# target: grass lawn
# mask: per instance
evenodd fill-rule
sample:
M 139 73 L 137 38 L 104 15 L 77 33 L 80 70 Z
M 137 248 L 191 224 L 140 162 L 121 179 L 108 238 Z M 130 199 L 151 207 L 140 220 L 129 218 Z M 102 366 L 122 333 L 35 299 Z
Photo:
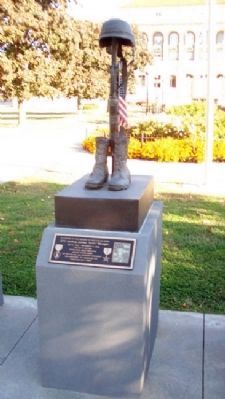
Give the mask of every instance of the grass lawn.
M 161 308 L 217 313 L 225 313 L 225 201 L 221 198 L 213 198 L 173 194 L 161 194 L 157 197 L 164 202 L 163 223 L 163 243 L 161 289 Z M 16 295 L 35 296 L 36 292 L 35 285 L 35 263 L 41 237 L 44 227 L 54 220 L 54 194 L 63 187 L 56 184 L 43 183 L 25 184 L 8 183 L 0 186 L 0 269 L 3 275 L 4 293 Z

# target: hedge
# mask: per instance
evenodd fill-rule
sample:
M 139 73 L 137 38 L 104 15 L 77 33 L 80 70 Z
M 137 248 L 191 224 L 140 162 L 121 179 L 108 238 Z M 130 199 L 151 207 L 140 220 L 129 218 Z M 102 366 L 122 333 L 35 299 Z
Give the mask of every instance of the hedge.
M 152 119 L 143 121 L 129 128 L 128 132 L 130 136 L 135 138 L 142 142 L 150 141 L 162 138 L 170 137 L 176 139 L 191 138 L 204 140 L 206 129 L 206 106 L 205 102 L 194 102 L 188 105 L 176 106 L 166 109 L 167 116 L 164 122 Z M 215 106 L 214 123 L 214 139 L 225 139 L 225 112 Z
M 127 131 L 130 138 L 128 153 L 129 158 L 134 158 L 167 162 L 202 162 L 204 158 L 205 145 L 206 103 L 197 101 L 187 105 L 170 107 L 167 111 L 173 122 L 165 123 L 150 119 L 140 122 L 134 126 L 131 126 Z M 214 161 L 221 162 L 225 162 L 225 112 L 215 106 L 214 143 L 213 156 Z M 83 144 L 84 149 L 90 152 L 95 152 L 95 142 L 94 137 L 88 137 Z M 96 131 L 96 136 L 107 136 L 108 132 L 108 128 L 101 128 Z
M 202 162 L 204 158 L 205 141 L 198 139 L 194 140 L 190 138 L 179 139 L 167 138 L 157 139 L 154 141 L 142 143 L 140 141 L 132 137 L 129 142 L 128 153 L 128 157 L 131 159 L 141 159 L 165 162 Z M 225 162 L 225 139 L 217 139 L 214 141 L 213 156 L 214 161 L 221 162 Z M 94 153 L 95 151 L 95 136 L 90 136 L 83 141 L 83 148 L 89 152 Z
M 131 126 L 128 130 L 128 134 L 133 137 L 143 142 L 150 141 L 157 139 L 170 137 L 176 139 L 180 139 L 191 136 L 191 133 L 189 129 L 183 125 L 177 126 L 172 123 L 164 123 L 152 120 L 148 120 L 150 121 L 145 121 L 140 123 L 135 126 Z
M 188 134 L 192 135 L 193 134 L 199 138 L 204 138 L 206 127 L 206 101 L 194 101 L 190 104 L 170 107 L 166 112 L 169 116 L 174 117 L 179 119 L 184 131 Z M 217 106 L 215 104 L 214 115 L 214 135 L 215 139 L 225 139 L 225 112 Z

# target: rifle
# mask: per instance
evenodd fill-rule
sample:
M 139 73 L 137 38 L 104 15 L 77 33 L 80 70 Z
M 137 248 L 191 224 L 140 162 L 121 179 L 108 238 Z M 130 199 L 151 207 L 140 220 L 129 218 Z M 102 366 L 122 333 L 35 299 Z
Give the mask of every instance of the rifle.
M 122 53 L 122 46 L 116 38 L 113 38 L 112 41 L 111 51 L 112 57 L 112 63 L 110 68 L 111 74 L 110 90 L 109 103 L 109 114 L 110 136 L 110 146 L 112 158 L 112 172 L 114 169 L 114 144 L 115 136 L 121 134 L 125 134 L 125 129 L 119 123 L 119 97 L 120 93 L 119 93 L 121 86 L 123 89 L 123 96 L 125 100 L 127 88 L 127 63 Z M 117 63 L 117 57 L 121 60 Z

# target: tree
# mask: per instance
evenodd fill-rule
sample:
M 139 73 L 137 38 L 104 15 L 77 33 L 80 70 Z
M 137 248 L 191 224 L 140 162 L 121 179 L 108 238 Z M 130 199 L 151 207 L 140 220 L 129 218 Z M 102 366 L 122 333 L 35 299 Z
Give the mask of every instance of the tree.
M 79 41 L 77 50 L 77 55 L 75 68 L 72 68 L 71 75 L 72 76 L 71 83 L 68 87 L 68 96 L 75 95 L 81 98 L 92 98 L 101 97 L 105 98 L 107 96 L 108 90 L 106 83 L 107 75 L 107 71 L 109 67 L 110 59 L 109 55 L 99 47 L 99 42 L 100 26 L 96 23 L 85 21 L 86 22 L 78 21 L 73 21 L 74 32 L 75 30 L 79 36 Z
M 79 43 L 80 37 L 76 31 L 76 27 L 73 19 L 65 14 L 65 1 L 17 0 L 2 0 L 0 7 L 0 22 L 1 26 L 0 37 L 0 97 L 6 99 L 17 98 L 21 109 L 23 101 L 33 96 L 44 96 L 53 97 L 62 93 L 68 96 L 70 89 L 72 76 L 81 63 L 81 58 L 79 50 Z
M 99 39 L 101 28 L 99 24 L 87 21 L 74 21 L 74 31 L 76 31 L 80 38 L 78 51 L 79 55 L 76 60 L 76 68 L 71 72 L 72 80 L 67 95 L 76 95 L 85 98 L 90 98 L 101 97 L 106 98 L 108 95 L 109 85 L 105 84 L 109 79 L 109 70 L 111 59 L 105 48 L 103 49 L 99 47 Z M 147 64 L 151 63 L 151 56 L 142 38 L 142 31 L 141 33 L 136 25 L 131 28 L 133 29 L 136 41 L 136 46 L 135 51 L 128 47 L 124 47 L 124 52 L 129 64 L 130 84 L 131 88 L 134 84 L 134 71 L 138 69 L 143 70 Z
M 45 28 L 47 20 L 47 12 L 34 0 L 27 1 L 23 0 L 11 1 L 13 0 L 2 0 L 0 8 L 0 21 L 1 25 L 0 38 L 0 96 L 5 99 L 17 98 L 20 109 L 24 100 L 36 95 L 54 95 L 54 92 L 49 83 L 52 75 L 53 64 L 49 62 L 49 53 L 47 43 L 43 41 L 43 32 Z
M 107 97 L 109 85 L 106 84 L 109 74 L 110 58 L 105 49 L 99 49 L 100 26 L 92 22 L 76 21 L 66 14 L 66 2 L 62 0 L 1 0 L 0 11 L 0 97 L 6 99 L 17 98 L 20 107 L 24 100 L 34 96 L 53 97 L 62 94 L 69 97 L 75 96 L 86 98 Z M 132 77 L 134 69 L 142 67 L 150 61 L 149 55 L 139 38 L 141 34 L 135 27 L 135 33 L 137 45 L 135 58 L 131 67 Z M 130 49 L 126 49 L 128 59 L 132 58 Z

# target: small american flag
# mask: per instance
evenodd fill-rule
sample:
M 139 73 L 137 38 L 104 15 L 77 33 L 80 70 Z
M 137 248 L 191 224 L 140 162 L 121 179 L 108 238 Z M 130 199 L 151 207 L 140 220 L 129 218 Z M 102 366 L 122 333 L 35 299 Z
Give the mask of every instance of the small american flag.
M 119 118 L 119 125 L 124 127 L 125 129 L 128 125 L 128 121 L 127 108 L 127 104 L 125 98 L 124 85 L 123 87 L 122 79 L 120 79 L 119 92 L 119 100 L 118 104 Z

